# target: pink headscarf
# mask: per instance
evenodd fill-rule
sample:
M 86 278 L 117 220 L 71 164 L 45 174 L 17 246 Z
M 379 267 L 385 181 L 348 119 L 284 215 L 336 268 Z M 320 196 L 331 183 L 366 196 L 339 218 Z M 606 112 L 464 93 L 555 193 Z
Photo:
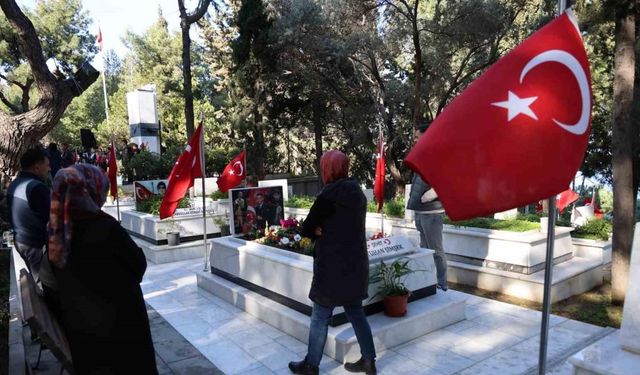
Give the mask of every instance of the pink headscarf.
M 106 199 L 109 182 L 104 173 L 97 167 L 87 164 L 75 164 L 75 165 L 59 170 L 54 179 L 50 213 L 48 257 L 51 262 L 59 268 L 64 268 L 70 254 L 70 247 L 72 236 L 72 230 L 74 222 L 92 217 L 99 213 Z
M 320 160 L 320 168 L 322 181 L 326 185 L 339 179 L 348 177 L 349 169 L 349 159 L 345 154 L 337 150 L 330 150 L 323 154 Z

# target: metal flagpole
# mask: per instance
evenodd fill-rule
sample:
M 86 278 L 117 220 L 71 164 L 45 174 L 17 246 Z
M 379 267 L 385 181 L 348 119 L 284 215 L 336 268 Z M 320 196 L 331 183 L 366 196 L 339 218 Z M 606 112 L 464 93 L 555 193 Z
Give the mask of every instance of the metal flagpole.
M 200 120 L 202 128 L 201 130 L 200 147 L 201 170 L 202 172 L 202 194 L 203 216 L 203 242 L 204 262 L 204 266 L 203 271 L 208 271 L 208 256 L 207 237 L 206 214 L 206 199 L 205 188 L 206 170 L 205 166 L 204 137 L 204 115 L 202 111 L 200 115 Z
M 384 146 L 383 139 L 382 127 L 380 123 L 379 126 L 379 137 L 378 148 L 379 146 L 378 154 L 378 158 L 382 158 Z M 381 231 L 383 238 L 384 236 L 384 200 L 382 197 L 381 202 L 382 202 L 381 217 Z M 384 193 L 384 179 L 384 177 L 382 182 L 383 186 L 382 188 Z
M 244 162 L 243 168 L 244 178 L 244 187 L 248 187 L 247 183 L 248 179 L 247 162 L 248 156 L 247 158 L 246 147 L 246 142 L 243 142 L 243 146 Z
M 107 128 L 109 128 L 109 117 L 108 100 L 106 84 L 106 74 L 107 70 L 104 52 L 103 53 L 102 48 L 100 48 L 102 56 L 103 68 L 102 80 L 105 110 L 106 121 L 107 123 Z M 116 194 L 115 198 L 116 202 L 117 214 L 118 222 L 121 222 L 119 206 L 119 195 L 116 186 Z M 112 144 L 111 151 L 115 153 L 115 144 L 112 136 Z M 115 154 L 114 157 L 115 159 Z
M 117 174 L 116 177 L 116 194 L 115 198 L 116 200 L 117 214 L 118 222 L 121 222 L 119 206 L 119 193 L 117 187 Z M 112 141 L 112 145 L 111 152 L 114 153 L 113 157 L 115 161 L 115 145 L 113 138 Z
M 542 312 L 541 327 L 539 353 L 538 375 L 544 375 L 546 372 L 547 351 L 549 328 L 549 319 L 551 304 L 551 292 L 553 271 L 555 230 L 556 214 L 556 198 L 555 196 L 548 199 L 548 217 L 547 240 L 547 246 L 545 266 L 543 307 Z M 559 10 L 558 15 L 565 11 L 566 7 L 566 0 L 558 0 Z

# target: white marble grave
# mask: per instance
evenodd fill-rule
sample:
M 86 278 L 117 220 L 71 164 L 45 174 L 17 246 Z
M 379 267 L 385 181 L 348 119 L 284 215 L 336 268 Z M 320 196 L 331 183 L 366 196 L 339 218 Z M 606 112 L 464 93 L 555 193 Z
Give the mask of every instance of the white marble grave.
M 121 212 L 121 225 L 133 235 L 146 241 L 153 245 L 160 245 L 166 243 L 166 233 L 172 231 L 179 231 L 181 235 L 181 240 L 193 240 L 201 238 L 204 230 L 203 226 L 202 211 L 192 213 L 185 215 L 175 215 L 173 220 L 161 220 L 158 216 L 133 210 L 129 211 Z M 216 218 L 224 219 L 227 217 L 222 213 L 208 214 L 206 226 L 208 235 L 220 234 L 220 229 L 215 222 Z
M 620 336 L 620 341 L 622 348 L 640 355 L 640 223 L 636 223 L 635 232 L 632 250 L 628 284 L 626 292 Z
M 629 272 L 629 277 L 625 300 L 621 329 L 605 337 L 571 357 L 568 361 L 574 366 L 574 375 L 592 375 L 596 374 L 617 375 L 640 374 L 640 223 L 636 223 Z
M 210 260 L 212 272 L 223 277 L 243 280 L 260 288 L 266 289 L 296 303 L 311 307 L 312 303 L 307 296 L 313 275 L 313 261 L 312 257 L 233 237 L 227 236 L 213 239 Z M 436 279 L 434 269 L 433 250 L 413 248 L 409 251 L 403 251 L 397 254 L 381 254 L 370 258 L 370 267 L 374 268 L 380 260 L 391 261 L 399 256 L 406 257 L 411 260 L 410 266 L 414 269 L 423 271 L 413 273 L 406 278 L 405 284 L 414 294 L 421 289 L 425 294 L 427 289 L 431 289 L 428 293 L 435 292 Z M 372 296 L 376 294 L 377 284 L 370 284 L 368 295 Z M 373 299 L 365 300 L 365 305 L 373 304 L 381 300 L 379 296 Z M 409 245 L 405 243 L 405 250 Z
M 531 274 L 543 269 L 546 256 L 546 235 L 535 230 L 524 232 L 514 232 L 445 225 L 443 231 L 443 243 L 448 259 L 463 263 L 497 269 L 527 274 Z M 554 258 L 557 263 L 572 258 L 573 248 L 570 233 L 574 228 L 556 227 L 554 251 Z M 419 241 L 419 234 L 414 225 L 410 224 L 395 224 L 391 233 L 408 236 L 417 245 Z
M 217 177 L 207 177 L 205 180 L 205 195 L 209 195 L 218 190 Z M 193 186 L 195 196 L 202 196 L 202 178 L 196 178 Z
M 210 258 L 211 272 L 198 272 L 197 277 L 198 286 L 305 343 L 309 332 L 311 304 L 308 294 L 313 274 L 313 261 L 312 257 L 231 237 L 213 238 Z M 400 318 L 389 318 L 380 313 L 370 315 L 369 320 L 377 349 L 381 350 L 405 343 L 420 336 L 465 319 L 465 298 L 453 293 L 435 293 L 435 268 L 432 250 L 416 248 L 403 238 L 369 241 L 370 263 L 372 268 L 380 261 L 391 262 L 399 257 L 405 257 L 411 260 L 410 266 L 419 271 L 408 276 L 404 284 L 417 296 L 425 297 L 410 302 L 407 316 Z M 359 355 L 357 340 L 351 326 L 342 318 L 343 308 L 337 307 L 329 331 L 325 353 L 338 361 L 355 360 Z M 362 301 L 366 309 L 380 306 L 381 296 Z M 377 284 L 369 284 L 369 296 L 376 295 Z

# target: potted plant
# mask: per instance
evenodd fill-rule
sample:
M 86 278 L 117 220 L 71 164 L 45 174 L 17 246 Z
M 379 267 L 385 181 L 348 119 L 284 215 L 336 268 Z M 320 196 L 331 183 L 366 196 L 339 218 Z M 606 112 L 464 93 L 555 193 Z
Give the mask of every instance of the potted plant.
M 179 229 L 173 217 L 164 220 L 165 228 L 159 232 L 165 233 L 167 240 L 169 246 L 175 246 L 180 244 L 180 234 Z
M 226 209 L 225 212 L 224 217 L 214 217 L 214 223 L 219 227 L 221 232 L 221 236 L 229 236 L 230 234 L 230 227 L 228 215 L 228 211 Z
M 370 276 L 370 283 L 380 282 L 377 293 L 372 298 L 378 295 L 383 295 L 384 314 L 391 317 L 401 317 L 405 315 L 407 311 L 407 307 L 410 290 L 404 285 L 404 281 L 408 275 L 414 272 L 409 266 L 410 259 L 406 258 L 399 258 L 389 264 L 383 262 L 382 260 Z

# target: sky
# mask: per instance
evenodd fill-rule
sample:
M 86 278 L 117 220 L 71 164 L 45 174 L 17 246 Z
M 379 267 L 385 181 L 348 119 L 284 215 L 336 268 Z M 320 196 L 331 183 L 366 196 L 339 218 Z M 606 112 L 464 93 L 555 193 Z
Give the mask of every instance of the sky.
M 81 0 L 83 9 L 88 11 L 93 23 L 89 32 L 97 36 L 99 26 L 102 32 L 104 50 L 113 49 L 121 58 L 126 54 L 127 50 L 121 40 L 127 30 L 140 34 L 155 22 L 158 12 L 158 7 L 162 8 L 163 13 L 168 22 L 170 30 L 174 31 L 179 29 L 179 13 L 177 0 Z M 18 4 L 32 9 L 37 0 L 17 0 Z M 185 0 L 187 9 L 193 11 L 197 5 L 198 0 Z

